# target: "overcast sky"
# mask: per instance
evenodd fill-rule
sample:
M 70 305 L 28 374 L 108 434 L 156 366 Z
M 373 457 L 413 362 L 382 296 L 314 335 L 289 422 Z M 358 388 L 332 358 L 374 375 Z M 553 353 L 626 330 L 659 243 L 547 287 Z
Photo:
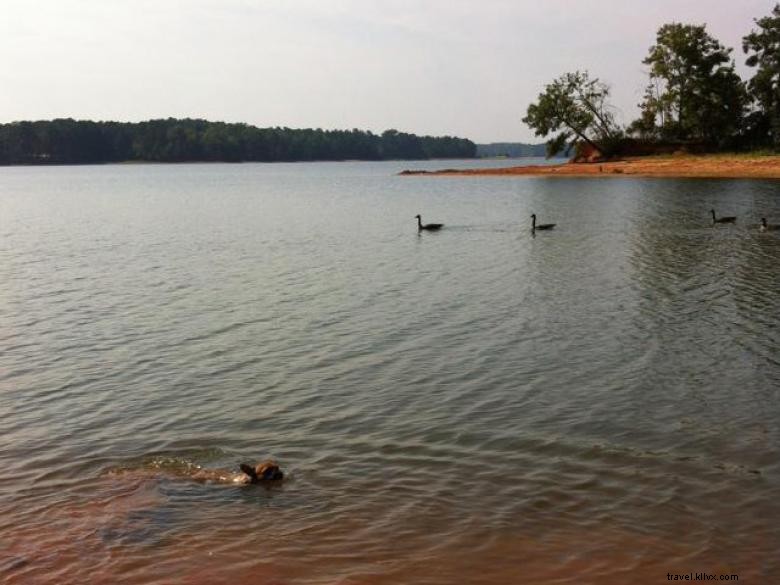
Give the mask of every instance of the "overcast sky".
M 463 136 L 478 142 L 507 141 L 538 141 L 520 120 L 545 84 L 564 72 L 585 69 L 613 86 L 614 101 L 626 123 L 633 119 L 648 77 L 642 62 L 659 26 L 670 21 L 708 25 L 708 31 L 733 50 L 741 75 L 747 76 L 740 40 L 754 25 L 753 19 L 770 14 L 775 0 L 337 0 L 2 0 L 0 27 L 0 121 L 61 118 L 137 121 L 157 117 L 189 117 L 245 122 L 259 126 L 358 128 L 380 132 L 389 127 L 420 134 Z

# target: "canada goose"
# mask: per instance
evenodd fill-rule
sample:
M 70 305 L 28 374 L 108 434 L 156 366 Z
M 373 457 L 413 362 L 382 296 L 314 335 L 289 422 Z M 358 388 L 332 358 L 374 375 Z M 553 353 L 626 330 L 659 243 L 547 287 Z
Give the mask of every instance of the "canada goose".
M 713 223 L 735 223 L 737 218 L 735 217 L 726 217 L 716 218 L 716 215 L 714 209 L 711 209 L 712 219 L 713 217 Z
M 431 231 L 440 230 L 443 226 L 443 224 L 434 223 L 428 224 L 422 224 L 421 220 L 421 216 L 419 214 L 415 216 L 418 222 L 418 231 L 426 230 Z
M 541 230 L 550 230 L 554 228 L 557 224 L 542 224 L 536 225 L 536 214 L 532 214 L 532 231 Z
M 761 218 L 761 223 L 759 227 L 760 232 L 773 231 L 780 230 L 780 226 L 776 225 L 772 225 L 768 224 L 766 218 Z

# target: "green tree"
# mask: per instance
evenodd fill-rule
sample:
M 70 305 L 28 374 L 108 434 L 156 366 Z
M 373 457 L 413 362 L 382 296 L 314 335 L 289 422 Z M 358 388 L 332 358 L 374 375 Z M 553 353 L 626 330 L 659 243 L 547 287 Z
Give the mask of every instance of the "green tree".
M 555 134 L 547 143 L 547 155 L 552 156 L 579 142 L 586 143 L 606 156 L 613 154 L 623 132 L 614 119 L 614 109 L 608 102 L 610 87 L 596 78 L 591 79 L 587 71 L 583 72 L 578 71 L 573 73 L 566 73 L 546 86 L 544 92 L 539 94 L 537 102 L 530 105 L 522 121 L 535 131 L 536 136 L 544 137 Z
M 734 69 L 734 65 L 729 56 L 732 50 L 726 48 L 706 32 L 706 25 L 690 25 L 673 23 L 664 25 L 658 30 L 656 41 L 643 63 L 650 66 L 650 83 L 640 107 L 643 115 L 630 126 L 630 130 L 660 139 L 704 142 L 716 146 L 724 146 L 735 139 L 740 130 L 746 103 L 746 94 L 744 85 Z
M 638 135 L 642 138 L 652 140 L 656 140 L 663 139 L 663 130 L 668 128 L 667 121 L 672 116 L 669 100 L 663 99 L 659 80 L 656 78 L 649 83 L 645 90 L 643 100 L 639 105 L 641 114 L 639 118 L 631 123 L 627 129 L 628 133 Z
M 381 134 L 381 151 L 383 158 L 388 159 L 407 160 L 422 159 L 426 158 L 420 137 L 415 135 L 398 131 L 394 129 L 389 129 Z
M 751 67 L 757 67 L 756 73 L 748 83 L 750 97 L 756 107 L 749 117 L 748 128 L 756 144 L 769 145 L 780 149 L 780 4 L 776 4 L 770 16 L 755 20 L 758 28 L 743 38 L 743 52 L 750 53 L 745 63 Z

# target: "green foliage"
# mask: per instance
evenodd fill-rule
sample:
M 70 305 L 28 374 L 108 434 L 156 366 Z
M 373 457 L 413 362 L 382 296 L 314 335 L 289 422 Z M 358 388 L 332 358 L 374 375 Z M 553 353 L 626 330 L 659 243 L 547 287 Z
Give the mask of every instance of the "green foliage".
M 381 136 L 382 141 L 381 152 L 382 158 L 393 159 L 402 159 L 406 158 L 413 159 L 422 159 L 427 158 L 424 153 L 420 138 L 412 134 L 403 133 L 393 129 L 388 129 Z
M 380 136 L 356 129 L 327 131 L 319 129 L 263 128 L 246 125 L 190 119 L 174 119 L 170 118 L 137 123 L 77 121 L 70 119 L 0 124 L 0 164 L 78 164 L 131 161 L 185 162 L 190 161 L 261 161 L 266 162 L 287 161 L 415 159 L 438 158 L 470 158 L 475 156 L 477 146 L 469 140 L 447 136 L 442 137 L 420 136 L 388 130 Z
M 776 4 L 770 16 L 757 19 L 758 30 L 753 30 L 743 38 L 743 50 L 748 56 L 746 64 L 757 69 L 753 77 L 748 83 L 748 89 L 755 108 L 749 116 L 746 130 L 752 146 L 768 146 L 776 149 L 780 148 L 780 4 Z
M 650 82 L 640 107 L 643 115 L 628 128 L 644 137 L 665 140 L 701 142 L 722 148 L 734 143 L 740 131 L 745 110 L 746 96 L 744 85 L 736 73 L 729 56 L 732 50 L 726 48 L 706 32 L 705 25 L 665 24 L 658 30 L 656 41 L 643 63 L 650 66 Z
M 586 143 L 606 156 L 612 153 L 622 134 L 621 130 L 615 121 L 612 107 L 608 102 L 610 91 L 608 86 L 597 78 L 591 79 L 588 72 L 567 73 L 547 85 L 544 92 L 539 94 L 537 102 L 529 105 L 523 121 L 534 130 L 537 136 L 546 137 L 551 134 L 555 134 L 548 142 L 548 156 L 558 153 L 580 141 Z

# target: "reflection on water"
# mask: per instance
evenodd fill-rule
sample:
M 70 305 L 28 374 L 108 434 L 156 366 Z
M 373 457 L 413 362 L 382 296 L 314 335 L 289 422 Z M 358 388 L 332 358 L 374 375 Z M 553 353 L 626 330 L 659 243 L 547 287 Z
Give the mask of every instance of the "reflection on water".
M 737 575 L 744 582 L 776 582 L 780 576 L 779 483 L 780 297 L 777 274 L 780 234 L 757 232 L 758 217 L 780 218 L 774 181 L 395 177 L 406 163 L 346 164 L 121 166 L 1 170 L 0 193 L 0 525 L 0 573 L 6 583 L 545 583 L 660 583 L 670 571 Z M 268 457 L 279 459 L 288 475 L 281 487 L 221 486 L 190 480 L 199 467 L 227 468 Z M 417 234 L 414 214 L 446 223 L 441 233 Z M 558 226 L 531 237 L 530 213 Z M 710 209 L 739 218 L 736 225 L 712 225 Z

